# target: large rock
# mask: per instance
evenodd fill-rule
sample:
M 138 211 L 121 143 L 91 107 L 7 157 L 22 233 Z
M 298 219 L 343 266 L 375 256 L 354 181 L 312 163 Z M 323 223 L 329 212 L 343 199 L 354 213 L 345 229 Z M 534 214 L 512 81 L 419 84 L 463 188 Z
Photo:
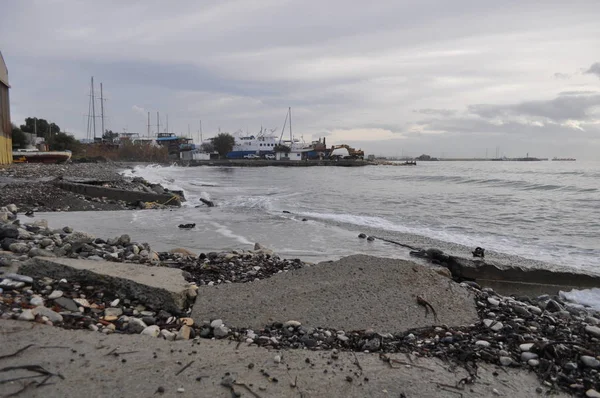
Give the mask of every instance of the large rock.
M 65 279 L 71 282 L 103 287 L 107 292 L 111 292 L 120 297 L 134 298 L 151 307 L 177 313 L 186 307 L 188 298 L 186 293 L 189 284 L 184 280 L 181 270 L 164 267 L 148 267 L 143 265 L 74 259 L 59 258 L 53 259 L 38 257 L 34 257 L 19 267 L 19 273 L 37 278 L 42 277 L 49 277 L 56 280 Z
M 12 224 L 3 224 L 5 225 L 0 225 L 0 240 L 5 238 L 9 238 L 16 239 L 19 237 L 19 231 L 17 226 Z
M 66 243 L 72 243 L 70 244 L 77 243 L 92 243 L 95 239 L 96 238 L 92 235 L 84 232 L 73 232 L 73 233 L 67 236 L 63 241 Z
M 227 326 L 257 328 L 273 322 L 284 322 L 290 319 L 298 320 L 305 327 L 329 327 L 347 330 L 362 330 L 371 328 L 380 332 L 399 332 L 412 328 L 444 324 L 455 326 L 476 323 L 478 317 L 473 297 L 466 289 L 438 274 L 434 270 L 407 261 L 360 255 L 355 255 L 330 263 L 326 263 L 278 274 L 270 278 L 246 284 L 230 284 L 215 286 L 201 286 L 191 315 L 198 324 L 207 319 L 221 318 Z M 434 319 L 433 313 L 417 303 L 416 295 L 423 297 L 436 310 L 438 319 Z

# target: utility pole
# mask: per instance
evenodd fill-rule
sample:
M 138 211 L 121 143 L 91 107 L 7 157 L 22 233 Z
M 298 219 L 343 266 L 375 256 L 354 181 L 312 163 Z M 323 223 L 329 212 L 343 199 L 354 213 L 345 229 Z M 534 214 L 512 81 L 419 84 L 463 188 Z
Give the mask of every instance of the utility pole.
M 91 78 L 92 102 L 92 114 L 93 124 L 93 128 L 94 142 L 96 139 L 96 122 L 95 107 L 95 103 L 94 86 L 93 75 Z
M 148 112 L 148 118 L 147 131 L 147 135 L 149 139 L 150 136 L 150 112 Z
M 103 84 L 101 81 L 100 85 L 101 99 L 101 118 L 102 136 L 103 136 L 105 132 L 104 121 L 104 113 L 103 100 L 104 102 L 103 95 Z

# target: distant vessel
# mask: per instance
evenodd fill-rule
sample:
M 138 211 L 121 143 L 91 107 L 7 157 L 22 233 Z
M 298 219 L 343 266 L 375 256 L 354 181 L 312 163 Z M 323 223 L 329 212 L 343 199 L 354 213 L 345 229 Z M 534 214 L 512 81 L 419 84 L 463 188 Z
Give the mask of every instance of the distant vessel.
M 574 158 L 559 158 L 555 157 L 551 160 L 554 161 L 576 161 L 576 159 Z
M 66 162 L 70 160 L 72 155 L 71 151 L 66 150 L 64 151 L 40 151 L 37 149 L 22 149 L 13 151 L 13 161 L 16 163 L 62 163 Z
M 225 157 L 232 159 L 240 159 L 252 155 L 256 155 L 260 157 L 267 155 L 275 154 L 277 147 L 288 147 L 291 152 L 308 152 L 312 147 L 292 136 L 291 115 L 291 109 L 289 107 L 280 138 L 274 135 L 267 135 L 265 130 L 261 127 L 260 131 L 256 136 L 252 135 L 241 137 L 236 137 L 234 145 L 231 151 Z M 286 140 L 282 137 L 289 119 L 289 126 L 290 138 Z

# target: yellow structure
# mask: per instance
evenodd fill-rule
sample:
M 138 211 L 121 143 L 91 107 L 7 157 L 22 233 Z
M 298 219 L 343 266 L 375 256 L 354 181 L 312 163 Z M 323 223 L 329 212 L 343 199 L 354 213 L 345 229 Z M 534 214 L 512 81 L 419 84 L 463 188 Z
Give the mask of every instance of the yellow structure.
M 0 53 L 0 165 L 12 163 L 12 129 L 10 117 L 9 92 L 8 71 L 1 52 Z

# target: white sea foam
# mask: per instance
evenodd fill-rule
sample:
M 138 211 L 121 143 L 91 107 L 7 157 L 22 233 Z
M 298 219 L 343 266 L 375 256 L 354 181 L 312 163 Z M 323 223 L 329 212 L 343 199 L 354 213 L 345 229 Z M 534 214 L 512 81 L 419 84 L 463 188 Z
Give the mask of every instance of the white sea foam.
M 557 248 L 550 248 L 544 251 L 540 246 L 527 245 L 522 241 L 514 238 L 485 235 L 472 236 L 468 234 L 454 232 L 417 225 L 412 226 L 395 223 L 382 217 L 346 214 L 301 212 L 297 215 L 323 220 L 327 220 L 382 230 L 416 235 L 470 247 L 480 246 L 494 251 L 557 264 L 580 267 L 586 263 L 584 258 L 578 258 L 565 249 Z
M 219 224 L 215 222 L 211 222 L 211 224 L 217 229 L 214 231 L 225 237 L 229 238 L 234 239 L 240 243 L 242 244 L 251 245 L 254 243 L 250 241 L 245 237 L 244 236 L 235 234 L 235 233 L 225 226 L 221 224 Z
M 590 307 L 600 312 L 600 288 L 593 288 L 591 289 L 582 289 L 584 290 L 573 289 L 572 291 L 568 292 L 561 291 L 560 293 L 561 297 L 563 297 L 567 300 Z

